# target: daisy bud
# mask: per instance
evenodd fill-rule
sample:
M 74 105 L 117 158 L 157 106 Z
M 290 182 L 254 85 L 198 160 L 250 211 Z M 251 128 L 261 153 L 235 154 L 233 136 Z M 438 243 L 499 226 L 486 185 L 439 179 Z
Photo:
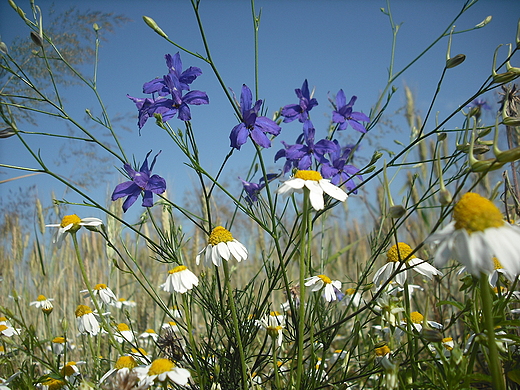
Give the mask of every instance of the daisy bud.
M 512 127 L 520 126 L 520 117 L 504 117 L 502 121 L 503 124 L 507 126 L 514 126 Z
M 441 205 L 445 206 L 451 203 L 452 201 L 452 195 L 450 191 L 446 189 L 439 191 L 439 201 Z
M 406 209 L 401 205 L 396 205 L 389 208 L 389 216 L 394 219 L 396 219 L 400 218 L 406 214 Z
M 481 22 L 474 26 L 476 27 L 473 28 L 481 28 L 488 24 L 492 19 L 492 17 L 493 16 L 489 15 Z
M 442 334 L 437 330 L 431 329 L 427 329 L 423 328 L 421 332 L 422 336 L 429 342 L 442 342 L 443 338 Z
M 373 155 L 369 164 L 367 165 L 371 165 L 378 161 L 383 155 L 383 153 L 376 151 L 375 151 Z
M 466 57 L 464 54 L 457 54 L 455 57 L 451 58 L 446 61 L 446 68 L 451 69 L 449 68 L 453 68 L 461 64 L 465 61 Z
M 100 30 L 102 28 L 96 23 L 94 23 L 93 26 L 94 31 L 96 31 L 96 32 Z
M 143 18 L 144 22 L 158 34 L 164 38 L 168 38 L 168 37 L 163 31 L 156 23 L 153 19 L 147 16 L 143 16 Z
M 2 41 L 0 41 L 0 52 L 2 52 L 4 54 L 8 54 L 8 49 L 6 44 Z
M 493 82 L 498 84 L 507 83 L 517 78 L 520 74 L 516 73 L 512 71 L 508 71 L 508 72 L 497 74 L 495 73 L 493 76 Z

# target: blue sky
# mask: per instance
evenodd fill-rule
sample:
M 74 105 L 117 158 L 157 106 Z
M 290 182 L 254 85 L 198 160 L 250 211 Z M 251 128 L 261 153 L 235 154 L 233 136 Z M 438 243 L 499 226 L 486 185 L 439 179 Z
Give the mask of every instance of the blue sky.
M 319 138 L 324 136 L 331 112 L 327 99 L 342 88 L 347 96 L 359 96 L 354 109 L 368 114 L 386 83 L 392 37 L 388 17 L 379 10 L 387 7 L 386 2 L 373 0 L 345 1 L 336 0 L 304 1 L 255 1 L 256 11 L 262 10 L 259 35 L 259 98 L 264 100 L 269 116 L 283 105 L 299 102 L 294 92 L 306 78 L 320 104 L 310 112 Z M 92 1 L 87 2 L 71 1 L 54 3 L 56 10 L 66 9 L 73 5 L 80 9 L 98 10 L 123 14 L 133 20 L 117 29 L 101 45 L 98 82 L 100 93 L 111 115 L 125 115 L 124 123 L 134 129 L 133 133 L 121 132 L 123 147 L 140 162 L 149 150 L 163 150 L 155 169 L 169 183 L 169 196 L 178 202 L 196 178 L 183 164 L 185 159 L 163 132 L 151 121 L 142 130 L 140 137 L 137 132 L 137 111 L 125 95 L 142 96 L 143 83 L 167 73 L 163 55 L 179 51 L 143 24 L 142 15 L 153 17 L 171 39 L 190 50 L 204 53 L 190 1 Z M 449 71 L 434 110 L 445 116 L 465 102 L 490 74 L 493 53 L 497 45 L 514 42 L 520 9 L 519 1 L 482 0 L 471 8 L 456 24 L 457 30 L 471 28 L 491 14 L 493 21 L 481 30 L 454 36 L 451 55 L 463 53 L 467 56 L 465 63 Z M 243 83 L 254 87 L 253 28 L 249 1 L 202 0 L 200 6 L 202 19 L 214 60 L 227 86 L 239 93 Z M 193 123 L 204 166 L 213 174 L 229 150 L 229 134 L 236 122 L 235 116 L 208 65 L 182 52 L 183 66 L 199 66 L 204 73 L 191 86 L 207 93 L 211 104 L 192 108 Z M 363 154 L 370 157 L 377 145 L 399 150 L 394 138 L 407 144 L 409 133 L 403 115 L 390 115 L 405 104 L 403 86 L 408 85 L 416 95 L 416 107 L 423 116 L 434 93 L 444 64 L 447 40 L 443 40 L 393 84 L 399 89 L 387 112 L 399 131 L 379 126 L 364 139 Z M 395 71 L 399 70 L 415 57 L 441 33 L 462 7 L 464 1 L 391 1 L 394 23 L 402 23 L 396 46 Z M 0 184 L 0 194 L 37 184 L 39 196 L 47 200 L 52 189 L 59 198 L 64 194 L 64 187 L 52 179 L 42 175 Z M 29 30 L 5 1 L 0 4 L 0 36 L 8 46 L 15 36 L 28 36 Z M 0 163 L 37 167 L 16 138 L 12 138 L 0 140 Z M 85 88 L 63 88 L 68 109 L 82 119 L 86 107 L 99 114 Z M 226 182 L 236 182 L 238 175 L 245 176 L 254 150 L 249 142 L 240 151 L 235 153 L 223 177 Z M 300 123 L 294 122 L 282 126 L 282 132 L 265 156 L 272 170 L 280 169 L 283 163 L 274 164 L 272 159 L 282 140 L 292 144 L 301 131 Z M 59 147 L 54 139 L 35 137 L 29 140 L 50 163 Z M 125 179 L 115 170 L 120 164 L 114 159 L 114 176 L 91 193 L 102 201 L 115 185 Z M 59 122 L 38 118 L 39 127 L 25 130 L 42 131 L 51 126 L 58 134 L 66 131 Z M 0 181 L 23 174 L 17 171 L 0 169 Z M 52 2 L 42 0 L 39 4 L 45 14 Z M 67 193 L 66 200 L 81 202 L 81 197 Z M 18 1 L 19 5 L 29 13 L 29 1 Z M 182 122 L 172 118 L 170 125 L 182 127 Z M 73 175 L 74 167 L 59 167 L 69 174 Z M 357 137 L 350 127 L 344 137 Z M 506 56 L 506 49 L 502 47 L 501 55 Z M 83 68 L 87 76 L 93 72 Z M 462 123 L 460 116 L 454 126 Z

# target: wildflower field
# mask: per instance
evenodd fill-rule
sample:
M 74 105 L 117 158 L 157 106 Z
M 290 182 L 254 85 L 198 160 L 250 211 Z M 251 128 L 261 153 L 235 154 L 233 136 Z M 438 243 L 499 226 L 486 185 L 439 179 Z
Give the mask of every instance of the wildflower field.
M 254 84 L 227 85 L 212 57 L 201 13 L 205 0 L 189 0 L 204 51 L 194 51 L 174 39 L 169 26 L 156 23 L 153 9 L 139 21 L 149 27 L 151 41 L 167 42 L 171 50 L 155 60 L 163 65 L 163 73 L 127 82 L 131 95 L 120 94 L 134 110 L 136 131 L 124 135 L 135 138 L 132 153 L 124 149 L 121 132 L 97 83 L 102 23 L 94 18 L 88 33 L 94 38 L 92 76 L 83 76 L 69 56 L 69 47 L 48 30 L 43 4 L 9 1 L 11 15 L 24 21 L 31 51 L 23 61 L 13 49 L 0 40 L 0 141 L 15 139 L 32 157 L 23 167 L 1 158 L 0 167 L 15 176 L 38 174 L 65 187 L 81 201 L 75 202 L 55 197 L 50 205 L 37 199 L 30 207 L 33 215 L 29 228 L 16 213 L 3 209 L 0 252 L 0 390 L 11 389 L 299 389 L 520 389 L 520 190 L 518 167 L 520 156 L 520 93 L 517 85 L 520 24 L 509 42 L 496 42 L 496 50 L 481 62 L 490 70 L 472 93 L 445 112 L 432 110 L 449 73 L 465 65 L 466 56 L 450 49 L 460 35 L 487 28 L 491 15 L 467 30 L 455 25 L 478 0 L 467 0 L 430 45 L 399 69 L 395 63 L 395 46 L 400 25 L 394 22 L 389 1 L 381 11 L 388 18 L 392 43 L 387 82 L 380 85 L 377 101 L 365 101 L 340 85 L 328 95 L 309 78 L 296 85 L 293 100 L 274 109 L 260 93 L 258 46 L 261 41 L 261 13 L 251 0 L 251 14 Z M 33 137 L 63 139 L 86 150 L 119 175 L 106 199 L 51 165 Z M 396 88 L 396 80 L 435 45 L 444 45 L 446 54 L 427 112 L 420 114 L 410 88 Z M 386 109 L 399 95 L 406 102 L 399 115 L 406 117 L 408 140 L 397 152 L 375 147 L 370 137 L 391 115 Z M 237 120 L 227 129 L 217 123 L 211 137 L 202 137 L 194 119 L 220 98 Z M 64 74 L 92 95 L 97 107 L 78 114 L 61 95 Z M 175 198 L 166 172 L 187 169 L 195 180 L 182 203 Z M 229 149 L 213 153 L 224 158 L 206 166 L 200 151 L 214 137 L 226 137 Z M 55 118 L 65 127 L 29 132 L 43 116 Z M 151 151 L 142 140 L 154 138 L 150 129 L 168 135 L 168 144 L 158 141 Z M 221 96 L 208 96 L 204 84 L 210 78 L 220 86 Z M 166 161 L 163 150 L 176 149 L 183 158 Z M 313 125 L 313 118 L 327 116 L 326 128 Z M 246 154 L 248 165 L 242 167 L 235 159 Z M 231 177 L 229 165 L 241 173 Z M 34 63 L 41 71 L 35 78 Z

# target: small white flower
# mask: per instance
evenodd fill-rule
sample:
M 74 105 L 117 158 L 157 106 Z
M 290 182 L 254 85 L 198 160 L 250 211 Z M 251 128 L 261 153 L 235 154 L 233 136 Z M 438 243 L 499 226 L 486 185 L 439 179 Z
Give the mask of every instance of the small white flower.
M 134 372 L 136 372 L 140 380 L 140 385 L 143 383 L 150 385 L 155 381 L 160 382 L 165 382 L 166 380 L 170 380 L 182 386 L 186 385 L 190 376 L 190 372 L 183 368 L 178 367 L 171 361 L 167 359 L 161 358 L 153 361 L 150 365 L 143 367 L 138 367 L 134 368 Z
M 159 336 L 153 329 L 150 328 L 145 331 L 138 336 L 141 339 L 151 339 L 154 341 L 156 341 L 157 340 Z
M 510 275 L 517 276 L 520 272 L 520 227 L 505 222 L 499 209 L 489 200 L 475 193 L 465 193 L 453 209 L 453 221 L 442 230 L 431 235 L 426 241 L 438 243 L 433 262 L 442 267 L 449 259 L 454 259 L 465 265 L 468 272 L 478 277 L 483 273 L 488 274 L 492 272 L 494 268 L 493 257 L 498 258 L 504 270 Z
M 191 289 L 195 286 L 198 286 L 199 281 L 196 275 L 192 272 L 184 265 L 180 265 L 168 271 L 168 276 L 165 283 L 160 286 L 163 290 L 169 293 L 173 293 L 174 291 L 180 293 L 184 293 Z
M 102 220 L 92 217 L 84 218 L 80 219 L 77 215 L 73 214 L 64 217 L 60 224 L 49 224 L 45 227 L 57 227 L 58 230 L 53 239 L 53 243 L 57 243 L 60 248 L 64 238 L 65 232 L 74 233 L 77 231 L 83 226 L 90 230 L 96 230 L 97 227 L 103 225 Z
M 43 295 L 39 295 L 36 301 L 30 302 L 30 306 L 34 306 L 37 308 L 42 309 L 42 311 L 46 314 L 50 314 L 53 310 L 53 306 L 52 301 L 55 299 L 51 299 L 47 298 Z
M 123 343 L 124 341 L 131 342 L 134 340 L 134 334 L 128 325 L 124 323 L 119 323 L 117 326 L 116 334 L 114 334 L 114 338 L 120 343 Z
M 53 339 L 52 342 L 51 350 L 52 350 L 54 354 L 59 355 L 63 354 L 66 348 L 70 349 L 66 339 L 64 337 L 58 336 Z
M 341 291 L 341 282 L 338 280 L 333 281 L 325 275 L 318 275 L 306 279 L 305 286 L 312 286 L 311 291 L 319 291 L 324 287 L 324 297 L 327 302 L 330 302 L 337 299 L 337 297 L 334 288 Z
M 112 305 L 116 304 L 117 300 L 116 296 L 113 292 L 106 284 L 101 283 L 95 285 L 92 292 L 93 292 L 94 296 L 95 296 L 99 297 L 102 302 L 107 305 Z M 90 297 L 90 294 L 85 294 L 84 298 Z M 81 290 L 83 291 L 79 291 L 82 293 L 88 292 L 88 290 Z
M 201 251 L 199 253 L 196 258 L 196 263 L 198 266 L 202 254 L 204 253 L 204 265 L 208 267 L 212 263 L 216 266 L 221 266 L 223 257 L 227 262 L 232 257 L 236 259 L 239 262 L 248 258 L 248 252 L 245 246 L 235 239 L 229 231 L 221 226 L 216 226 L 210 234 L 208 245 Z
M 407 278 L 407 268 L 410 268 L 421 274 L 431 280 L 436 275 L 443 276 L 442 272 L 437 269 L 424 260 L 418 258 L 414 255 L 411 255 L 413 249 L 408 245 L 399 241 L 399 243 L 392 246 L 387 252 L 387 262 L 378 270 L 374 276 L 373 281 L 376 287 L 378 287 L 390 279 L 394 273 L 399 269 L 399 272 L 394 277 L 395 282 L 401 286 L 403 286 Z
M 120 309 L 124 306 L 131 307 L 135 307 L 137 306 L 136 302 L 128 300 L 127 300 L 124 298 L 119 298 L 117 301 L 112 303 L 111 305 L 115 306 L 116 308 Z
M 21 331 L 21 329 L 18 329 L 11 326 L 6 323 L 2 324 L 0 324 L 0 336 L 4 336 L 11 337 L 14 335 L 19 335 Z
M 305 187 L 309 192 L 309 197 L 312 207 L 316 210 L 322 210 L 324 207 L 324 201 L 323 194 L 324 192 L 333 198 L 343 202 L 347 199 L 348 195 L 340 188 L 332 184 L 329 179 L 324 179 L 319 172 L 311 170 L 298 170 L 293 177 L 284 182 L 277 190 L 276 192 L 280 194 L 290 194 L 294 192 L 302 192 Z
M 283 341 L 283 330 L 285 326 L 285 316 L 278 312 L 272 311 L 261 319 L 256 321 L 257 325 L 265 329 L 269 335 L 273 340 L 276 339 L 277 345 L 280 347 Z
M 120 356 L 114 366 L 115 367 L 111 369 L 103 375 L 99 382 L 101 384 L 108 378 L 115 374 L 122 375 L 128 375 L 130 371 L 138 365 L 134 357 L 130 356 Z
M 176 322 L 172 321 L 165 323 L 160 327 L 163 329 L 170 330 L 174 332 L 178 332 L 179 330 L 179 328 Z
M 361 303 L 365 304 L 365 301 L 362 296 L 362 293 L 354 288 L 349 288 L 345 290 L 345 292 L 341 302 L 343 302 L 347 305 L 351 303 L 353 307 L 357 308 L 358 307 L 359 307 Z
M 77 323 L 78 331 L 82 334 L 88 334 L 92 336 L 96 336 L 99 333 L 100 329 L 99 323 L 94 315 L 92 311 L 88 306 L 84 305 L 78 305 L 78 306 L 75 312 Z

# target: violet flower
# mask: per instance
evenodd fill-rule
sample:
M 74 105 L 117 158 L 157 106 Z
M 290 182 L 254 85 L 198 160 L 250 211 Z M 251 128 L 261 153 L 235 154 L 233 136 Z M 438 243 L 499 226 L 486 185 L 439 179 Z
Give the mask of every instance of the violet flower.
M 370 118 L 364 114 L 360 112 L 353 112 L 353 106 L 358 97 L 353 96 L 347 105 L 345 95 L 341 88 L 336 96 L 336 109 L 337 110 L 333 111 L 332 122 L 339 124 L 338 130 L 344 130 L 350 125 L 356 130 L 362 133 L 366 133 L 367 129 L 359 121 L 369 122 Z
M 307 78 L 303 83 L 303 84 L 301 89 L 295 89 L 295 93 L 299 99 L 299 104 L 295 104 L 289 105 L 284 106 L 281 111 L 281 115 L 285 117 L 284 119 L 284 123 L 288 123 L 293 121 L 296 119 L 303 123 L 308 119 L 308 112 L 314 107 L 318 105 L 317 99 L 313 98 L 311 99 L 309 90 L 308 85 Z
M 152 151 L 148 152 L 142 165 L 139 171 L 135 171 L 129 164 L 124 164 L 124 168 L 132 180 L 117 185 L 111 197 L 112 201 L 127 196 L 127 197 L 122 206 L 124 212 L 126 212 L 130 206 L 134 204 L 140 194 L 143 193 L 143 198 L 142 207 L 151 207 L 153 204 L 153 194 L 161 194 L 165 192 L 166 188 L 166 184 L 165 179 L 155 174 L 151 176 L 151 173 L 156 162 L 156 159 L 160 152 L 155 156 L 149 169 L 148 166 L 148 158 Z
M 315 135 L 315 130 L 311 121 L 307 120 L 304 124 L 303 129 L 303 135 L 298 138 L 297 142 L 302 142 L 292 145 L 284 144 L 285 149 L 279 150 L 275 156 L 275 162 L 281 157 L 284 157 L 292 163 L 284 165 L 284 173 L 291 169 L 291 166 L 295 167 L 300 170 L 308 170 L 312 165 L 314 159 L 320 164 L 328 163 L 328 160 L 323 156 L 327 153 L 333 153 L 336 149 L 336 145 L 330 140 L 323 139 L 315 143 L 314 141 Z
M 232 130 L 230 135 L 231 147 L 240 150 L 241 146 L 246 143 L 249 136 L 258 145 L 264 148 L 269 148 L 272 144 L 266 134 L 279 135 L 281 128 L 274 121 L 264 116 L 258 116 L 262 104 L 262 100 L 258 100 L 253 106 L 252 99 L 252 94 L 250 89 L 244 84 L 242 88 L 240 101 L 241 119 L 241 123 L 235 126 Z
M 247 194 L 245 198 L 249 205 L 253 204 L 253 203 L 258 201 L 258 195 L 260 192 L 266 185 L 264 178 L 265 177 L 261 177 L 258 183 L 248 182 L 244 180 L 239 177 L 243 184 L 243 187 Z M 272 173 L 267 175 L 267 179 L 269 183 L 271 181 L 280 175 Z
M 337 140 L 333 141 L 336 146 L 334 151 L 328 153 L 332 161 L 326 163 L 321 166 L 321 173 L 324 178 L 330 179 L 332 184 L 339 186 L 344 184 L 349 191 L 351 191 L 357 186 L 353 179 L 355 177 L 362 181 L 363 179 L 361 175 L 358 175 L 359 169 L 352 165 L 346 164 L 354 150 L 350 144 L 342 150 Z M 354 190 L 353 193 L 356 194 L 358 190 Z

